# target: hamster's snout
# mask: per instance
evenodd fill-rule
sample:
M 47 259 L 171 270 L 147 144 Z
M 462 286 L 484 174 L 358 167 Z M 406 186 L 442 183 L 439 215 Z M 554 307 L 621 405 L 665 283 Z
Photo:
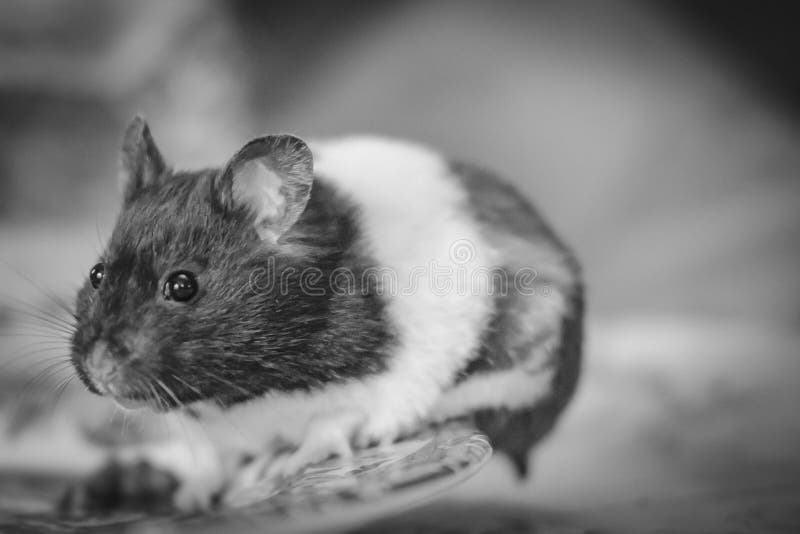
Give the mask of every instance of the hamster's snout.
M 108 351 L 108 344 L 104 341 L 98 340 L 87 357 L 85 362 L 86 370 L 96 389 L 105 394 L 113 394 L 112 387 L 115 376 L 118 374 L 118 365 Z
M 108 339 L 97 339 L 85 357 L 83 365 L 86 376 L 96 391 L 103 395 L 110 396 L 120 406 L 127 409 L 137 409 L 147 405 L 139 388 L 148 382 L 149 371 L 143 368 L 141 359 L 142 347 L 136 345 L 137 338 L 141 343 L 144 337 L 127 331 L 119 333 Z

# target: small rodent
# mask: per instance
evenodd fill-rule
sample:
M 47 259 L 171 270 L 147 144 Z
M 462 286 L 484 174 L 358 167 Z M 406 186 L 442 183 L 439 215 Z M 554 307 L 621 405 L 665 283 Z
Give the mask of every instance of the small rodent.
M 387 139 L 358 137 L 308 144 L 291 135 L 266 136 L 250 141 L 221 168 L 189 172 L 169 169 L 141 116 L 134 119 L 125 132 L 121 158 L 122 208 L 111 238 L 77 297 L 77 325 L 72 344 L 72 362 L 89 391 L 110 397 L 127 408 L 143 408 L 198 424 L 187 469 L 187 449 L 174 443 L 114 458 L 114 464 L 142 465 L 142 459 L 166 468 L 179 482 L 174 505 L 185 508 L 208 506 L 230 482 L 231 454 L 264 455 L 277 437 L 292 445 L 274 471 L 286 476 L 333 455 L 347 455 L 354 448 L 390 442 L 429 425 L 456 419 L 469 420 L 489 436 L 495 449 L 507 453 L 520 476 L 526 473 L 530 448 L 551 429 L 573 393 L 579 373 L 584 293 L 576 260 L 517 189 L 475 166 L 449 161 L 421 146 Z M 208 466 L 198 470 L 198 447 Z

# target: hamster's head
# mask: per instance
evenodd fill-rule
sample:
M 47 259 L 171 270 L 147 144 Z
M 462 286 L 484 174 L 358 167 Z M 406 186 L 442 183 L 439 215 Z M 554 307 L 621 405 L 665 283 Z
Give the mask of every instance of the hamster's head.
M 258 138 L 244 146 L 222 169 L 197 172 L 173 172 L 167 167 L 143 119 L 137 117 L 126 130 L 121 156 L 122 209 L 103 255 L 87 265 L 87 278 L 76 299 L 77 326 L 72 341 L 72 360 L 77 373 L 91 392 L 111 397 L 124 407 L 147 406 L 162 411 L 202 400 L 229 403 L 248 398 L 310 379 L 298 371 L 287 377 L 287 366 L 279 359 L 292 357 L 302 350 L 302 341 L 292 334 L 299 316 L 314 306 L 302 297 L 279 295 L 274 288 L 253 289 L 252 280 L 267 264 L 276 270 L 300 260 L 283 239 L 304 211 L 314 178 L 311 152 L 301 140 L 287 135 Z

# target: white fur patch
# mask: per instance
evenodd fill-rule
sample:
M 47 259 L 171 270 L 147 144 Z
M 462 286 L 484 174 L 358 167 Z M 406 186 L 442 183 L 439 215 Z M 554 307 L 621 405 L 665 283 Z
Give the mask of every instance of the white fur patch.
M 457 372 L 473 357 L 493 310 L 486 277 L 478 274 L 484 268 L 496 265 L 496 253 L 484 239 L 470 212 L 467 195 L 441 157 L 421 147 L 396 141 L 365 137 L 310 144 L 314 154 L 316 175 L 350 198 L 359 207 L 364 246 L 384 272 L 389 271 L 399 287 L 385 288 L 386 312 L 398 341 L 384 373 L 310 392 L 267 396 L 235 407 L 222 414 L 210 406 L 205 408 L 207 417 L 214 411 L 255 445 L 276 433 L 298 438 L 312 415 L 348 411 L 366 412 L 363 427 L 358 430 L 363 440 L 392 438 L 426 418 L 444 390 L 451 385 Z
M 421 147 L 397 141 L 363 137 L 311 145 L 317 174 L 351 197 L 360 208 L 362 228 L 369 252 L 382 268 L 390 268 L 399 282 L 399 290 L 387 296 L 387 314 L 398 336 L 398 345 L 387 372 L 339 389 L 336 396 L 344 403 L 354 402 L 369 409 L 375 433 L 398 431 L 426 416 L 444 388 L 451 384 L 455 375 L 473 355 L 492 312 L 492 305 L 485 278 L 474 275 L 483 267 L 495 265 L 495 252 L 483 238 L 477 223 L 469 211 L 467 194 L 456 180 L 452 179 L 448 165 L 440 156 Z
M 532 406 L 552 392 L 552 379 L 554 371 L 553 367 L 541 369 L 537 372 L 530 372 L 517 368 L 487 373 L 472 377 L 448 391 L 435 406 L 430 415 L 431 422 L 442 422 L 450 418 L 457 417 L 481 408 L 503 408 L 516 409 Z

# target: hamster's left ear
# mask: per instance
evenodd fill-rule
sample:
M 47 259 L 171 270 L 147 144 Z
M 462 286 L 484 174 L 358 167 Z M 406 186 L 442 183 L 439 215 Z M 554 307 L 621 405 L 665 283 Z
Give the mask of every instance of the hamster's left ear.
M 216 204 L 226 211 L 241 206 L 255 215 L 255 229 L 262 240 L 274 243 L 293 226 L 305 209 L 313 184 L 313 156 L 305 141 L 290 135 L 277 135 L 258 138 L 248 143 L 231 158 L 221 173 L 217 176 L 212 185 L 212 196 Z
M 136 116 L 127 127 L 124 135 L 121 153 L 120 185 L 124 196 L 124 204 L 128 203 L 137 195 L 140 190 L 149 185 L 157 183 L 165 172 L 167 167 L 163 158 L 153 139 L 146 121 L 142 116 Z

